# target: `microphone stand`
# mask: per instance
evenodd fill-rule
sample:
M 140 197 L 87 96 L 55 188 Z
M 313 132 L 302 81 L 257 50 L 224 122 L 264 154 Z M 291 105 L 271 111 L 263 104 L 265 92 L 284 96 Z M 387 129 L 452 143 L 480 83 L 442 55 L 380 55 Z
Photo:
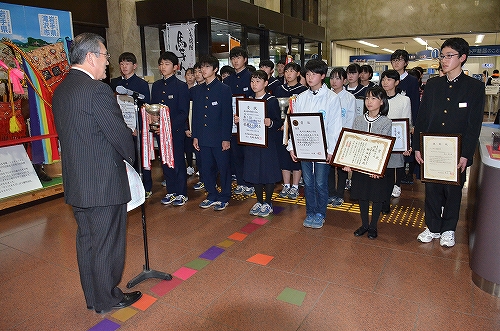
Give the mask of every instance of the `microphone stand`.
M 143 237 L 144 245 L 145 263 L 143 266 L 143 271 L 127 283 L 127 288 L 131 288 L 143 281 L 147 279 L 153 278 L 165 280 L 170 280 L 173 278 L 170 274 L 150 269 L 149 262 L 148 246 L 147 233 L 146 218 L 145 207 L 145 202 L 141 206 Z M 134 103 L 134 107 L 136 115 L 136 126 L 138 134 L 136 141 L 137 169 L 142 182 L 143 176 L 142 169 L 141 146 L 142 131 L 144 128 L 141 129 L 139 125 L 139 119 L 140 115 L 137 102 L 139 94 L 134 92 L 132 96 Z

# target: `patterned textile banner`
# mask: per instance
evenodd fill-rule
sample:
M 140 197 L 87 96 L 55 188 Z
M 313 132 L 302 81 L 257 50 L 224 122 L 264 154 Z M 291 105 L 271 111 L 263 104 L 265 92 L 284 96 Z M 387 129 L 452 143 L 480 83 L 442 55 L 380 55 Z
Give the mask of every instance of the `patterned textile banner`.
M 164 30 L 164 40 L 166 51 L 170 51 L 176 54 L 179 59 L 179 70 L 176 74 L 179 79 L 185 81 L 184 75 L 187 68 L 193 67 L 196 62 L 195 41 L 195 28 L 197 23 L 189 23 L 176 24 L 174 25 L 166 24 L 166 30 Z

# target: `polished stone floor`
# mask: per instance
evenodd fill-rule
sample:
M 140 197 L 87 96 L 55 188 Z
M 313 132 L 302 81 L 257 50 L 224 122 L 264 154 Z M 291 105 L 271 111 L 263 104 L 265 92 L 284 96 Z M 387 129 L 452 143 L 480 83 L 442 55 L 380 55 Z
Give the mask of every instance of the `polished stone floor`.
M 132 288 L 143 291 L 154 303 L 144 310 L 134 307 L 101 315 L 86 309 L 79 282 L 74 241 L 76 226 L 71 210 L 60 197 L 37 204 L 0 212 L 0 330 L 88 330 L 92 328 L 104 330 L 220 330 L 441 330 L 500 330 L 500 300 L 482 291 L 472 283 L 469 265 L 468 240 L 465 205 L 466 193 L 456 235 L 457 243 L 453 248 L 442 248 L 437 241 L 427 244 L 418 243 L 416 237 L 423 229 L 423 184 L 403 185 L 401 198 L 393 200 L 393 211 L 379 222 L 379 237 L 375 240 L 353 236 L 353 232 L 360 224 L 359 210 L 346 191 L 344 207 L 328 209 L 326 223 L 322 229 L 310 229 L 302 227 L 305 211 L 302 198 L 296 203 L 276 198 L 274 204 L 277 214 L 266 218 L 267 222 L 263 226 L 241 229 L 256 219 L 248 213 L 256 198 L 232 199 L 225 211 L 202 210 L 198 206 L 206 194 L 192 190 L 196 177 L 189 178 L 189 201 L 183 207 L 163 206 L 159 203 L 165 192 L 157 170 L 153 195 L 146 203 L 150 268 L 170 273 L 188 270 L 198 271 L 184 281 L 174 276 L 173 288 L 167 294 L 156 291 L 165 281 L 149 279 Z M 129 213 L 126 264 L 121 287 L 141 271 L 144 261 L 141 215 L 140 208 Z M 224 251 L 212 260 L 199 259 L 200 255 L 214 246 L 223 247 Z M 258 253 L 273 257 L 266 265 L 246 261 Z M 278 298 L 284 289 L 292 290 L 292 302 Z M 227 239 L 236 232 L 248 235 L 241 241 Z M 204 266 L 193 269 L 184 268 L 200 262 Z M 281 187 L 276 186 L 275 196 Z

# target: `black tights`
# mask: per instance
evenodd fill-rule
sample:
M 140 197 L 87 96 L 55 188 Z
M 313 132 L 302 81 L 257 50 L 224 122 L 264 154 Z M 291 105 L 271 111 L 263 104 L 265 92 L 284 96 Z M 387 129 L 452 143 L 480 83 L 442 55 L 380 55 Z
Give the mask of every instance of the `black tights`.
M 362 226 L 366 228 L 368 227 L 376 230 L 377 229 L 377 225 L 380 213 L 381 212 L 383 203 L 381 202 L 372 202 L 372 218 L 370 222 L 369 221 L 369 201 L 367 200 L 359 200 L 360 211 L 362 222 Z
M 265 184 L 256 184 L 254 185 L 255 191 L 255 193 L 257 197 L 257 201 L 262 204 L 263 202 L 264 204 L 263 194 L 265 188 L 266 197 L 265 202 L 269 204 L 270 206 L 272 203 L 272 195 L 274 191 L 275 185 L 274 183 L 269 183 Z

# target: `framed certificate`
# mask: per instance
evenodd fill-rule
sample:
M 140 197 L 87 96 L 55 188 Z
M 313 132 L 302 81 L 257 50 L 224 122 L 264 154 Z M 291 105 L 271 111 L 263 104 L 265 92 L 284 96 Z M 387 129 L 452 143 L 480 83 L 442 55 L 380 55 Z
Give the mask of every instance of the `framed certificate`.
M 233 119 L 232 134 L 236 134 L 237 132 L 237 126 L 234 122 L 234 115 L 236 115 L 236 112 L 237 104 L 236 100 L 240 98 L 245 98 L 245 95 L 243 94 L 233 94 L 232 97 L 232 101 Z
M 122 112 L 123 117 L 126 124 L 133 132 L 136 128 L 136 112 L 133 98 L 131 96 L 125 95 L 117 95 L 116 98 Z
M 237 126 L 237 136 L 239 144 L 262 147 L 267 147 L 267 129 L 264 122 L 267 113 L 266 110 L 266 100 L 241 98 L 237 98 L 236 101 L 237 102 L 236 113 L 239 118 L 239 122 Z
M 379 135 L 351 129 L 343 128 L 339 137 L 331 163 L 333 165 L 341 167 L 348 166 L 353 170 L 364 173 L 382 176 L 384 175 L 394 143 L 395 139 L 394 137 Z
M 392 136 L 396 139 L 393 147 L 392 153 L 402 153 L 410 149 L 410 140 L 409 119 L 407 118 L 401 118 L 397 119 L 392 119 Z
M 325 134 L 323 118 L 321 113 L 293 113 L 288 115 L 288 124 L 290 129 L 294 153 L 298 159 L 302 161 L 325 162 L 327 158 L 327 146 Z
M 421 155 L 424 161 L 421 165 L 421 182 L 433 182 L 446 184 L 461 185 L 460 180 L 460 169 L 457 168 L 460 158 L 461 152 L 461 135 L 441 134 L 421 133 L 420 136 Z

